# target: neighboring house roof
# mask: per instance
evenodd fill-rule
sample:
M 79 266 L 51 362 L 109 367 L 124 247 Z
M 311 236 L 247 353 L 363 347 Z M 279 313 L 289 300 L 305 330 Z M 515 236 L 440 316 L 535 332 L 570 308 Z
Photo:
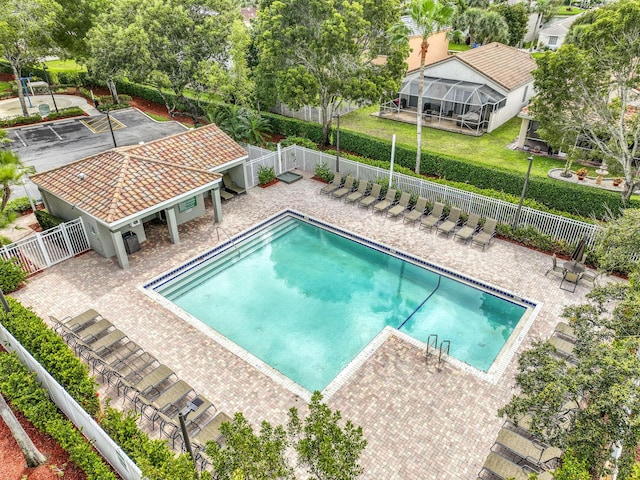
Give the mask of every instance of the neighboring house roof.
M 539 35 L 555 36 L 559 36 L 558 37 L 566 35 L 568 33 L 569 29 L 573 23 L 580 15 L 573 15 L 575 16 L 570 16 L 552 24 L 548 25 L 544 28 L 540 30 Z
M 450 61 L 460 61 L 509 91 L 533 80 L 532 71 L 536 69 L 536 63 L 529 53 L 497 42 L 488 44 L 468 50 L 442 60 L 432 65 Z
M 174 135 L 146 144 L 119 148 L 95 155 L 52 170 L 34 175 L 30 177 L 38 186 L 108 225 L 173 199 L 178 196 L 215 182 L 221 178 L 221 174 L 213 173 L 211 169 L 245 157 L 247 153 L 214 124 Z

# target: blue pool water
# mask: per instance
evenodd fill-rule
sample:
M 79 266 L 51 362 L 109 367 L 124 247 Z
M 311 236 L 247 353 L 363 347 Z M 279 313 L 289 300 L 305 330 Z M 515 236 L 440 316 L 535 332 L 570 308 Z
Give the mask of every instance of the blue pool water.
M 211 259 L 193 264 L 168 280 L 164 277 L 148 285 L 170 301 L 308 390 L 323 390 L 346 365 L 386 326 L 391 326 L 421 341 L 426 341 L 430 333 L 451 341 L 452 356 L 482 371 L 487 371 L 525 311 L 526 307 L 292 217 L 286 216 L 265 230 L 258 230 Z

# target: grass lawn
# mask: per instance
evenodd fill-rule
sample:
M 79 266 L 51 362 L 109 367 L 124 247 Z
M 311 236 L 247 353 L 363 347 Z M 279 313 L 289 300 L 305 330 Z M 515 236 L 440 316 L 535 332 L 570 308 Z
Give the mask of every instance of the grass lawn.
M 581 8 L 576 6 L 569 6 L 563 5 L 558 7 L 554 13 L 554 15 L 563 16 L 568 16 L 577 15 L 583 12 L 585 10 Z
M 464 51 L 471 49 L 471 45 L 451 43 L 450 41 L 448 48 L 448 50 L 453 51 L 459 52 Z
M 170 120 L 169 118 L 163 116 L 148 112 L 145 112 L 146 114 L 147 115 L 153 119 L 160 122 L 166 122 Z
M 506 146 L 516 140 L 520 129 L 521 121 L 517 116 L 491 133 L 476 137 L 439 130 L 423 126 L 422 137 L 423 150 L 457 157 L 473 162 L 515 170 L 525 173 L 528 166 L 527 158 L 529 154 L 521 151 L 511 150 Z M 379 109 L 375 105 L 354 111 L 341 117 L 341 129 L 351 130 L 391 141 L 392 135 L 396 134 L 398 145 L 403 145 L 415 149 L 416 135 L 416 126 L 391 120 L 370 116 Z M 531 174 L 537 176 L 546 176 L 549 169 L 553 168 L 564 167 L 564 161 L 541 156 L 534 156 Z
M 0 92 L 12 90 L 11 89 L 12 84 L 8 82 L 0 81 Z
M 53 60 L 45 62 L 49 70 L 53 72 L 68 71 L 86 71 L 86 67 L 78 64 L 72 59 L 66 60 Z

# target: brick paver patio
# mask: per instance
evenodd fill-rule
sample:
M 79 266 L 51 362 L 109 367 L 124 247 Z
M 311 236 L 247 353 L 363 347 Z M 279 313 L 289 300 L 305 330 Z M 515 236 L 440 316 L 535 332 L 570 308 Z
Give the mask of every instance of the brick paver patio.
M 216 229 L 209 210 L 207 216 L 179 227 L 181 243 L 171 245 L 165 227 L 152 227 L 149 241 L 143 244 L 141 251 L 131 256 L 131 268 L 125 271 L 118 268 L 115 259 L 105 259 L 91 252 L 56 266 L 30 279 L 27 286 L 13 295 L 24 304 L 31 306 L 41 317 L 74 315 L 93 307 L 146 349 L 172 368 L 199 392 L 213 401 L 219 409 L 229 413 L 241 411 L 256 427 L 263 418 L 274 423 L 286 423 L 288 409 L 293 406 L 304 407 L 304 401 L 151 299 L 141 291 L 140 285 L 217 244 Z M 513 359 L 496 385 L 449 364 L 440 370 L 426 364 L 421 350 L 392 335 L 328 401 L 329 405 L 363 428 L 368 445 L 361 458 L 367 479 L 475 479 L 503 421 L 496 416 L 496 410 L 510 398 L 517 361 Z M 565 305 L 582 301 L 589 287 L 580 285 L 574 294 L 559 289 L 560 278 L 556 275 L 543 276 L 551 263 L 550 256 L 495 239 L 486 251 L 384 217 L 319 195 L 321 185 L 305 174 L 305 179 L 289 185 L 281 183 L 266 189 L 256 188 L 223 204 L 224 220 L 220 226 L 231 236 L 284 209 L 291 208 L 539 302 L 541 308 L 519 351 L 538 338 L 545 338 L 551 334 Z

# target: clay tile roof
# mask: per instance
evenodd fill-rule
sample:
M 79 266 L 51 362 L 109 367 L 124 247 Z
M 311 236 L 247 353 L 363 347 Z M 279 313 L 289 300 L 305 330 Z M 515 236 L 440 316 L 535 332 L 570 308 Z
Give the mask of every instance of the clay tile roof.
M 496 42 L 488 44 L 459 53 L 454 57 L 481 73 L 503 87 L 507 90 L 511 90 L 532 80 L 533 79 L 532 72 L 537 66 L 535 61 L 529 53 L 521 51 L 515 48 Z
M 116 149 L 92 156 L 52 170 L 31 176 L 32 180 L 39 186 L 107 224 L 113 223 L 220 179 L 222 175 L 209 171 L 214 167 L 245 157 L 246 152 L 213 124 L 199 129 L 178 134 L 143 145 Z

